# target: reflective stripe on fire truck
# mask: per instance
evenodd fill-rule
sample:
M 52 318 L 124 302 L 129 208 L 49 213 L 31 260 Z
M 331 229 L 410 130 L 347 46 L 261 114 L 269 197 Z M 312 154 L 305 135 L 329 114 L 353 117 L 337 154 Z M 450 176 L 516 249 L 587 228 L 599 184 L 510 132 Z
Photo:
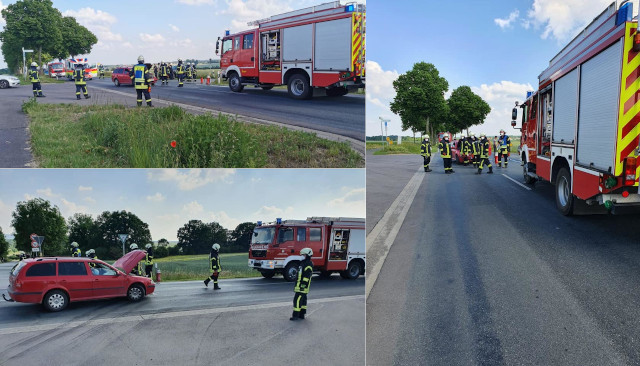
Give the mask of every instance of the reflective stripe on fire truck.
M 640 58 L 637 52 L 632 51 L 634 34 L 637 27 L 637 23 L 631 22 L 627 22 L 625 31 L 624 44 L 623 58 L 620 100 L 620 107 L 616 149 L 615 175 L 619 176 L 623 174 L 624 166 L 624 159 L 631 155 L 635 156 L 635 149 L 638 147 L 640 138 L 640 107 L 638 90 L 640 86 Z M 638 182 L 634 183 L 637 187 Z
M 364 68 L 363 67 L 363 62 L 364 58 L 363 55 L 364 49 L 363 45 L 364 39 L 363 40 L 364 15 L 359 13 L 354 13 L 352 16 L 352 60 L 353 70 L 356 76 L 362 76 Z

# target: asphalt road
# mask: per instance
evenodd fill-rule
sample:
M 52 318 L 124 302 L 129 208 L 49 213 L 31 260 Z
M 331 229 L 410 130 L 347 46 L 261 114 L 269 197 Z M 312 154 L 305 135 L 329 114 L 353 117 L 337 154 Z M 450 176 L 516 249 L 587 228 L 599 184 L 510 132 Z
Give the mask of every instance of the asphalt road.
M 33 159 L 28 142 L 29 138 L 28 123 L 27 117 L 21 110 L 21 106 L 24 100 L 33 95 L 31 89 L 24 86 L 20 87 L 10 88 L 0 90 L 0 123 L 0 168 L 20 168 L 29 167 Z
M 367 365 L 640 365 L 640 252 L 638 216 L 587 216 L 565 217 L 556 212 L 553 185 L 538 182 L 530 191 L 502 175 L 521 183 L 521 166 L 513 161 L 507 169 L 494 169 L 495 174 L 476 176 L 473 168 L 454 166 L 455 174 L 445 176 L 441 159 L 435 156 L 431 174 L 421 172 L 421 156 L 375 156 L 367 154 L 367 250 L 369 262 L 382 263 L 374 285 L 371 270 L 367 275 L 367 289 L 372 285 L 367 297 Z M 392 215 L 384 215 L 391 209 L 401 214 L 404 206 L 406 214 L 397 225 Z M 391 242 L 388 253 L 382 243 Z
M 307 320 L 294 322 L 288 320 L 292 310 L 293 284 L 277 278 L 269 280 L 260 278 L 229 280 L 220 280 L 221 291 L 214 291 L 198 281 L 159 283 L 154 293 L 138 303 L 131 303 L 125 299 L 119 299 L 72 303 L 61 313 L 47 313 L 37 304 L 0 302 L 0 365 L 84 365 L 90 360 L 90 364 L 103 365 L 125 364 L 130 365 L 209 365 L 213 363 L 225 365 L 282 364 L 311 365 L 323 364 L 342 365 L 364 365 L 365 322 L 364 279 L 349 281 L 335 275 L 326 281 L 314 276 L 309 297 Z M 0 264 L 0 272 L 5 279 L 11 264 Z

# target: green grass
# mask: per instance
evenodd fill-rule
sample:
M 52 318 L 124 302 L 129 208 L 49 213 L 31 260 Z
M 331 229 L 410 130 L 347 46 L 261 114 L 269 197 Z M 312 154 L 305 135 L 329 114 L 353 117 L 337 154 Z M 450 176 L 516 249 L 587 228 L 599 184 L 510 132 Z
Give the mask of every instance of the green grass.
M 46 84 L 51 83 L 55 84 L 56 83 L 65 83 L 66 79 L 62 78 L 63 79 L 58 80 L 47 75 L 42 75 L 39 77 L 41 84 Z M 17 75 L 20 81 L 20 84 L 25 85 L 29 85 L 31 84 L 30 79 L 29 77 L 26 78 L 22 75 Z
M 145 168 L 162 167 L 167 168 L 190 167 L 210 168 L 303 167 L 364 167 L 364 159 L 345 143 L 326 140 L 309 133 L 288 130 L 284 128 L 238 122 L 232 118 L 221 115 L 193 115 L 176 106 L 160 108 L 129 108 L 118 105 L 96 105 L 84 106 L 65 104 L 39 104 L 33 98 L 22 106 L 31 119 L 30 129 L 33 154 L 40 168 Z M 171 141 L 176 141 L 176 148 L 170 147 Z
M 162 274 L 162 281 L 202 280 L 211 275 L 208 255 L 182 255 L 168 257 L 155 260 Z M 259 272 L 248 267 L 248 253 L 222 253 L 220 259 L 222 270 L 219 278 L 223 279 L 230 278 L 242 278 L 259 277 L 261 276 Z
M 385 146 L 381 149 L 375 152 L 374 151 L 374 155 L 379 155 L 402 154 L 420 154 L 421 143 L 415 143 L 403 141 L 401 145 L 395 144 Z M 376 144 L 374 143 L 367 143 L 367 145 L 372 144 Z M 377 143 L 379 147 L 381 143 Z

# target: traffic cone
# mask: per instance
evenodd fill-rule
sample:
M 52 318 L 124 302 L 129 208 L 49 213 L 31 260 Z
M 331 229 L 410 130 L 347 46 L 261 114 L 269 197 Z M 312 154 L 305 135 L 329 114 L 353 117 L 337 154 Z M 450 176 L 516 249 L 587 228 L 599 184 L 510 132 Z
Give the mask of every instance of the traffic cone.
M 204 80 L 202 76 L 201 78 L 201 84 L 205 83 L 204 82 Z
M 206 85 L 210 85 L 210 75 L 208 75 L 207 78 Z

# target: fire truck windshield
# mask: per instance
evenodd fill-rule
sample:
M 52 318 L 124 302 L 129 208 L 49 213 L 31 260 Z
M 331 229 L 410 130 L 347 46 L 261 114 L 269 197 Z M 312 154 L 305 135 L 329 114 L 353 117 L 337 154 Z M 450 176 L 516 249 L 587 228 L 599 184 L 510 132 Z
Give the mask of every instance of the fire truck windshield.
M 258 228 L 254 229 L 254 232 L 252 237 L 251 244 L 271 244 L 273 240 L 275 232 L 275 227 L 270 227 L 268 228 Z
M 233 40 L 231 39 L 225 39 L 223 40 L 222 49 L 222 54 L 223 54 L 233 49 Z

